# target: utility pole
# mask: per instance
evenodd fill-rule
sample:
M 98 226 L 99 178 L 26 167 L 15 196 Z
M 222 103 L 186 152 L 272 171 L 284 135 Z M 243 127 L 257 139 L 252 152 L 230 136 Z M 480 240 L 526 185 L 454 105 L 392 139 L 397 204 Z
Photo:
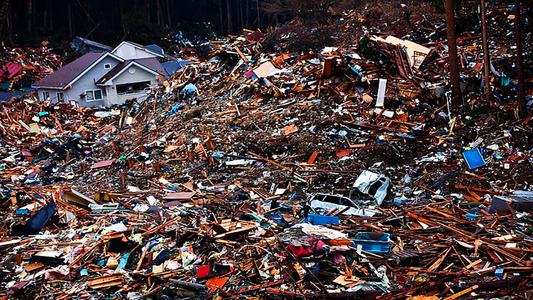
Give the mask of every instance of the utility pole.
M 518 94 L 517 101 L 519 116 L 523 115 L 525 108 L 526 103 L 525 80 L 523 58 L 523 48 L 522 9 L 522 5 L 521 0 L 517 0 L 517 8 L 515 24 L 515 34 L 517 50 L 516 57 L 516 62 L 518 70 Z
M 491 92 L 490 79 L 490 62 L 489 49 L 487 32 L 486 9 L 486 4 L 485 0 L 480 0 L 481 25 L 482 33 L 482 43 L 483 53 L 484 75 L 484 96 L 486 99 L 490 99 Z
M 455 31 L 454 8 L 454 0 L 445 0 L 445 8 L 447 28 L 448 52 L 448 62 L 451 88 L 452 90 L 452 105 L 454 111 L 461 106 L 462 99 L 460 85 L 459 69 L 457 53 L 457 48 Z

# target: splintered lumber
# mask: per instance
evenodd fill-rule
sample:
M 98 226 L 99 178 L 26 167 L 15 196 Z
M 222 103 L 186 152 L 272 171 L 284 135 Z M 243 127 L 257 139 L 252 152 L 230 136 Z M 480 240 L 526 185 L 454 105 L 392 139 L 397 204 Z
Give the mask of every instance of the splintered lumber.
M 452 300 L 457 299 L 475 290 L 479 287 L 478 285 L 474 285 L 474 286 L 468 288 L 461 291 L 450 296 L 445 298 L 445 300 Z
M 99 277 L 88 281 L 88 286 L 92 288 L 93 289 L 103 289 L 111 287 L 120 286 L 124 283 L 124 279 L 122 274 L 114 274 L 112 275 L 108 275 Z

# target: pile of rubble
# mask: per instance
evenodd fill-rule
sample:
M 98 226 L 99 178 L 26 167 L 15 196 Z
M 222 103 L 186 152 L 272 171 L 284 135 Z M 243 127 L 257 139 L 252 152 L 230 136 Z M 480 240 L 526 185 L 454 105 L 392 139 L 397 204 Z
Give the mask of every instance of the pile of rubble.
M 438 298 L 527 296 L 531 288 L 531 166 L 530 119 L 516 119 L 499 98 L 480 100 L 479 85 L 470 95 L 459 115 L 448 109 L 444 41 L 424 44 L 391 35 L 361 34 L 356 44 L 328 46 L 319 51 L 267 52 L 262 47 L 266 34 L 248 31 L 241 36 L 211 42 L 207 60 L 187 58 L 194 62 L 154 88 L 146 101 L 106 110 L 95 110 L 24 100 L 5 103 L 0 111 L 0 169 L 2 224 L 0 233 L 1 271 L 0 292 L 11 297 L 71 298 L 76 297 L 117 297 L 136 299 L 150 296 L 180 298 L 250 297 L 285 298 L 411 297 Z M 464 55 L 478 50 L 465 43 L 461 49 Z M 468 67 L 464 73 L 474 79 L 481 74 Z
M 22 95 L 31 88 L 31 84 L 41 79 L 63 65 L 63 59 L 58 55 L 52 52 L 52 49 L 48 47 L 47 43 L 43 43 L 39 48 L 12 48 L 0 47 L 0 94 L 0 102 L 7 100 L 14 96 L 18 96 Z

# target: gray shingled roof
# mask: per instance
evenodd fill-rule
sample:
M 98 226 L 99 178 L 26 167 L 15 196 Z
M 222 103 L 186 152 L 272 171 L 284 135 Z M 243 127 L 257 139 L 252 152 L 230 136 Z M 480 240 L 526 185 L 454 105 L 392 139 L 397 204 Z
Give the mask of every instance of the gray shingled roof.
M 59 88 L 63 89 L 74 79 L 100 58 L 107 53 L 89 52 L 81 57 L 66 65 L 61 68 L 38 82 L 33 86 L 37 87 Z

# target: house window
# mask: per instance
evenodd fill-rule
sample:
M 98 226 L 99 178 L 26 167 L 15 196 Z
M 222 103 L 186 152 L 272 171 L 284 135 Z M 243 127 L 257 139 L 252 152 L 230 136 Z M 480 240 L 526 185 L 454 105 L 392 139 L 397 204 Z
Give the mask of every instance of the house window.
M 64 93 L 62 92 L 57 92 L 57 101 L 64 101 Z
M 102 91 L 100 90 L 95 90 L 94 92 L 94 96 L 95 100 L 101 100 L 102 98 Z
M 144 81 L 146 82 L 141 82 L 126 84 L 117 85 L 116 87 L 118 95 L 119 94 L 126 94 L 137 93 L 142 91 L 150 86 L 150 81 Z
M 106 69 L 110 69 L 111 67 L 111 65 L 109 64 L 105 64 L 104 67 Z
M 101 100 L 103 99 L 101 90 L 89 90 L 85 92 L 85 99 L 87 102 Z
M 49 92 L 45 91 L 44 93 L 43 91 L 43 99 L 45 100 L 49 98 Z
M 86 100 L 87 101 L 94 101 L 94 92 L 92 91 L 87 91 L 85 92 Z

